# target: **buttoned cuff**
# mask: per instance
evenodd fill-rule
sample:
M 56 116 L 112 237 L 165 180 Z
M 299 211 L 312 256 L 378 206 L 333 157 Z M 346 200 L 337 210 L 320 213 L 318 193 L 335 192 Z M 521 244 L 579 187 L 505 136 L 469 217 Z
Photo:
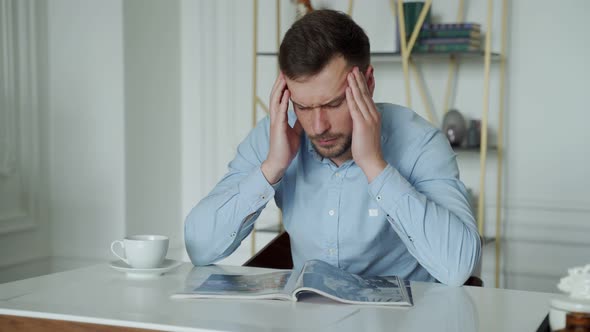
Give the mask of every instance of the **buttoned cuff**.
M 385 211 L 389 211 L 391 208 L 391 203 L 396 203 L 403 197 L 416 191 L 413 187 L 395 168 L 388 164 L 382 172 L 369 184 L 368 188 L 369 194 Z M 383 206 L 383 202 L 387 202 Z
M 273 198 L 275 193 L 275 188 L 278 188 L 280 181 L 273 186 L 270 185 L 264 176 L 259 166 L 250 173 L 240 184 L 239 189 L 241 198 L 251 207 L 249 213 L 256 212 Z

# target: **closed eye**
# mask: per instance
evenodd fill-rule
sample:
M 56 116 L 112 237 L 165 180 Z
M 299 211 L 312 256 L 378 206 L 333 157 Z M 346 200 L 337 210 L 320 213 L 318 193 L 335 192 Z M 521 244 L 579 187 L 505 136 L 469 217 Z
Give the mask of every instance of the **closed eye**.
M 333 108 L 337 108 L 341 106 L 344 100 L 342 99 L 337 101 L 336 101 L 326 105 L 326 107 Z
M 346 98 L 345 94 L 344 96 L 341 97 L 331 102 L 321 106 L 319 107 L 326 108 L 334 109 L 340 107 Z M 291 100 L 295 109 L 299 111 L 308 111 L 313 109 L 316 107 L 308 107 L 300 105 Z
M 293 103 L 295 109 L 299 111 L 308 111 L 312 109 L 311 107 L 304 107 L 295 103 Z

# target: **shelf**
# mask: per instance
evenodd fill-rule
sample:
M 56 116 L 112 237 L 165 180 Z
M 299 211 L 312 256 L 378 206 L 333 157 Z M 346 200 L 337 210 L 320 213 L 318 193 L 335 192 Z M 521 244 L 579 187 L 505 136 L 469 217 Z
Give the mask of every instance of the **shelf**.
M 484 57 L 484 51 L 478 51 L 476 52 L 445 52 L 413 53 L 411 56 L 412 59 L 418 61 L 426 60 L 430 61 L 435 60 L 441 61 L 448 60 L 451 56 L 455 56 L 464 60 L 468 60 L 483 61 Z M 370 54 L 373 62 L 402 62 L 402 57 L 400 52 L 374 52 Z M 498 53 L 491 52 L 491 62 L 499 62 L 502 56 Z
M 483 236 L 482 237 L 482 246 L 484 246 L 488 244 L 492 243 L 496 241 L 496 239 L 495 237 Z
M 280 226 L 280 224 L 276 223 L 278 224 L 266 225 L 265 225 L 259 228 L 256 228 L 256 232 L 273 233 L 278 233 L 281 231 Z
M 455 152 L 474 152 L 478 153 L 480 152 L 480 148 L 479 146 L 477 147 L 452 147 Z M 487 149 L 489 151 L 498 151 L 497 146 L 488 146 Z
M 279 54 L 275 52 L 257 52 L 256 55 L 259 56 L 276 56 Z
M 480 51 L 478 52 L 451 52 L 413 53 L 411 57 L 414 60 L 420 61 L 421 60 L 448 60 L 451 55 L 467 60 L 484 60 L 484 52 Z M 402 58 L 400 52 L 371 52 L 371 58 L 373 62 L 402 62 Z M 257 56 L 263 56 L 274 57 L 279 54 L 275 52 L 256 52 Z M 491 62 L 499 62 L 501 59 L 501 54 L 492 52 L 491 57 Z
M 449 59 L 451 55 L 455 56 L 463 60 L 484 61 L 484 52 L 480 51 L 478 52 L 443 52 L 421 53 L 412 53 L 412 60 L 419 61 L 444 61 Z M 402 55 L 398 52 L 373 52 L 371 55 L 371 62 L 402 62 Z M 259 52 L 255 55 L 260 56 L 276 57 L 278 54 L 275 52 Z M 502 55 L 492 52 L 491 61 L 494 62 L 500 62 Z

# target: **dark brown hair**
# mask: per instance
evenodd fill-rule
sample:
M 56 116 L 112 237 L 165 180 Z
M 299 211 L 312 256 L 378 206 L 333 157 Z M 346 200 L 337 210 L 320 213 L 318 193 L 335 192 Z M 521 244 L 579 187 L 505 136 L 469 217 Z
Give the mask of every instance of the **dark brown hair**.
M 363 29 L 346 14 L 337 11 L 324 9 L 311 12 L 294 23 L 286 33 L 280 47 L 279 56 L 279 65 L 282 72 L 291 79 L 314 75 L 318 73 L 336 56 L 343 56 L 349 66 L 358 66 L 362 73 L 370 63 L 370 47 L 369 40 Z

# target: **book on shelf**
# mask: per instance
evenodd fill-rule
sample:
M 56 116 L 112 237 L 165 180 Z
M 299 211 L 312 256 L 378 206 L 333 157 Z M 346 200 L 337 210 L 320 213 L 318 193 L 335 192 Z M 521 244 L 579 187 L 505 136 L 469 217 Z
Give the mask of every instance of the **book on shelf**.
M 413 52 L 429 53 L 444 52 L 471 52 L 480 51 L 481 49 L 480 45 L 460 44 L 444 44 L 436 45 L 438 44 L 430 45 L 422 44 L 418 44 L 414 46 Z
M 229 299 L 262 299 L 298 301 L 303 294 L 316 294 L 340 302 L 352 304 L 365 304 L 389 306 L 413 306 L 409 281 L 402 280 L 396 276 L 381 276 L 367 277 L 350 273 L 320 260 L 309 260 L 298 270 L 285 270 L 256 274 L 210 274 L 202 283 L 195 285 L 189 279 L 184 290 L 172 295 L 172 298 L 181 299 L 193 298 L 198 299 L 206 298 Z
M 469 45 L 476 46 L 480 45 L 481 41 L 479 39 L 473 38 L 423 38 L 425 39 L 421 39 L 417 42 L 420 44 L 431 45 L 454 44 L 464 44 Z
M 421 30 L 418 37 L 419 39 L 432 38 L 467 38 L 480 39 L 481 35 L 480 31 L 468 30 L 462 30 Z
M 444 31 L 461 30 L 476 31 L 480 31 L 482 25 L 478 23 L 426 23 L 422 26 L 422 30 L 427 31 Z

